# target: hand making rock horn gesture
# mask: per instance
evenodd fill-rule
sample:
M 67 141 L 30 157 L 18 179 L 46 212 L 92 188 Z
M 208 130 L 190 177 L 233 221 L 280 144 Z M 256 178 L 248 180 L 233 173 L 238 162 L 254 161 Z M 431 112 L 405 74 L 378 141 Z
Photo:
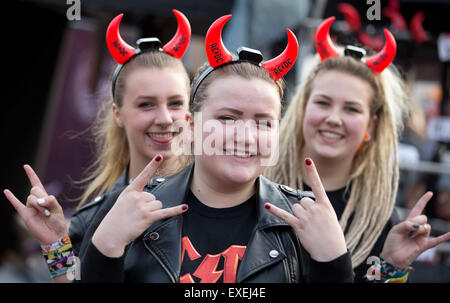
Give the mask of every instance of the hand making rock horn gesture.
M 93 235 L 92 242 L 102 254 L 108 257 L 119 257 L 123 255 L 125 247 L 139 236 L 154 223 L 160 220 L 179 215 L 186 211 L 188 206 L 184 204 L 169 208 L 162 208 L 162 203 L 152 194 L 143 190 L 150 179 L 156 172 L 163 159 L 161 155 L 157 155 L 126 188 L 122 191 L 114 205 L 102 221 Z
M 316 199 L 315 201 L 307 197 L 303 198 L 292 206 L 292 214 L 269 203 L 265 203 L 265 207 L 274 215 L 283 220 L 292 227 L 303 246 L 309 253 L 314 260 L 321 262 L 327 262 L 333 260 L 347 252 L 345 238 L 332 205 L 327 196 L 315 166 L 311 159 L 305 158 L 306 171 L 306 175 Z
M 66 222 L 62 208 L 53 195 L 48 195 L 40 180 L 30 165 L 24 165 L 24 169 L 32 186 L 25 205 L 8 189 L 3 190 L 6 197 L 14 207 L 25 223 L 30 232 L 35 236 L 42 245 L 52 243 L 62 238 L 68 234 Z
M 427 192 L 422 196 L 411 210 L 406 220 L 394 226 L 389 232 L 385 242 L 381 256 L 389 263 L 399 268 L 406 268 L 422 253 L 428 249 L 450 240 L 450 231 L 438 237 L 430 237 L 431 227 L 427 222 L 427 217 L 422 214 L 425 207 L 432 196 L 432 192 Z

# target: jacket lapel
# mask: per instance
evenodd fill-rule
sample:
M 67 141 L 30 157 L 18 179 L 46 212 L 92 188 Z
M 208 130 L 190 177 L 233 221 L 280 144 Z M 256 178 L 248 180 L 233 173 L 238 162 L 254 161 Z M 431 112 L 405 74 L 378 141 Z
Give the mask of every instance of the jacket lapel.
M 182 227 L 182 215 L 159 221 L 150 226 L 144 234 L 143 240 L 146 247 L 160 263 L 175 283 L 179 280 L 181 265 L 181 249 Z M 162 202 L 164 208 L 172 207 L 183 203 L 188 192 L 193 169 L 193 163 L 191 165 L 179 173 L 171 177 L 168 177 L 155 188 L 151 192 L 156 198 Z
M 258 197 L 257 206 L 258 222 L 250 239 L 245 252 L 243 260 L 239 266 L 236 282 L 241 282 L 250 276 L 277 262 L 281 261 L 287 256 L 280 245 L 275 233 L 269 230 L 274 227 L 288 227 L 289 225 L 282 220 L 268 212 L 264 207 L 265 202 L 269 202 L 291 213 L 291 209 L 289 201 L 280 192 L 276 184 L 269 181 L 264 177 L 260 176 L 257 181 L 257 187 Z

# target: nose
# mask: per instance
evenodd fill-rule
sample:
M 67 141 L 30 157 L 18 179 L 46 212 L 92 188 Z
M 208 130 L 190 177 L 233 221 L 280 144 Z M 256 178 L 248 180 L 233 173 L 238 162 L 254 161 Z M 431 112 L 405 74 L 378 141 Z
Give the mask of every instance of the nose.
M 239 150 L 244 150 L 254 154 L 257 150 L 257 126 L 255 120 L 249 120 L 244 122 L 242 121 L 238 121 L 241 123 L 237 123 L 235 130 L 235 144 Z
M 160 106 L 158 109 L 157 114 L 155 118 L 155 124 L 156 124 L 162 128 L 166 128 L 173 124 L 174 119 L 173 118 L 171 112 L 167 107 L 168 106 Z
M 342 120 L 339 113 L 338 109 L 331 110 L 327 117 L 325 121 L 328 124 L 332 126 L 341 126 L 342 124 Z

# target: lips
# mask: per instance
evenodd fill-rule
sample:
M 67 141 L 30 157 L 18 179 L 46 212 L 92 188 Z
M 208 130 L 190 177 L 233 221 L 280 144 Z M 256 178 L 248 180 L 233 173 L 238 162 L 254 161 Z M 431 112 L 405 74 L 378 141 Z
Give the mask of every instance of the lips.
M 159 145 L 166 145 L 170 144 L 174 136 L 175 136 L 179 133 L 173 132 L 147 132 L 146 135 L 155 143 Z
M 327 139 L 335 140 L 339 140 L 343 138 L 344 137 L 343 135 L 333 131 L 321 130 L 320 129 L 319 133 L 321 136 Z

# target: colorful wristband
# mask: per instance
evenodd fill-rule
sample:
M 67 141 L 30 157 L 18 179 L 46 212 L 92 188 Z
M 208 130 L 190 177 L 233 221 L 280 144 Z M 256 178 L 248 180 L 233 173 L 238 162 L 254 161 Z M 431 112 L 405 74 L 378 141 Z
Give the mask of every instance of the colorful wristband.
M 51 277 L 53 278 L 67 273 L 71 267 L 75 265 L 75 258 L 74 254 L 72 250 L 72 245 L 69 237 L 66 236 L 53 243 L 45 245 L 41 245 L 42 253 L 46 261 Z
M 406 283 L 410 272 L 413 270 L 411 266 L 404 269 L 401 269 L 394 266 L 387 262 L 382 258 L 372 257 L 371 261 L 376 261 L 373 263 L 366 276 L 367 279 L 375 283 Z M 368 258 L 369 265 L 370 263 Z

